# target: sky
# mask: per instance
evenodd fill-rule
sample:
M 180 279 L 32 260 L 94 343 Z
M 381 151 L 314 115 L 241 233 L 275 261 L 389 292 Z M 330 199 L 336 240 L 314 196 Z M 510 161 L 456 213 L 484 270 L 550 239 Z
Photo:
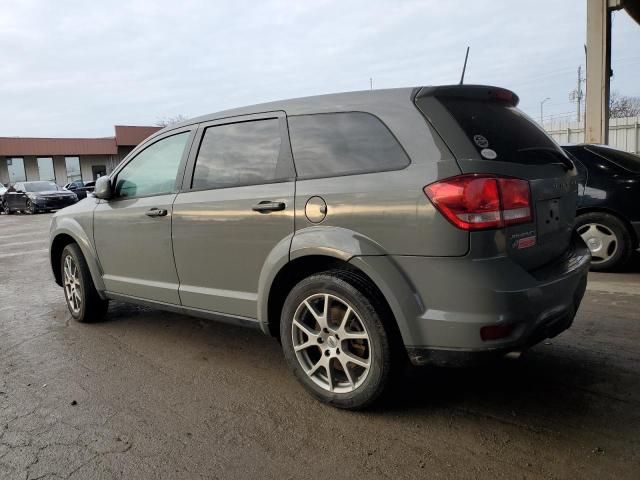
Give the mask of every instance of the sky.
M 99 0 L 2 0 L 0 15 L 0 136 L 39 136 L 96 137 L 113 135 L 113 124 L 151 125 L 163 118 L 179 115 L 192 117 L 234 107 L 280 99 L 370 88 L 381 88 L 458 83 L 467 46 L 471 47 L 465 83 L 492 84 L 512 89 L 521 97 L 520 107 L 538 120 L 541 100 L 551 98 L 544 105 L 545 119 L 573 116 L 577 106 L 568 99 L 577 82 L 577 67 L 585 64 L 586 0 L 353 0 L 261 0 L 257 1 L 185 0 Z M 622 94 L 640 96 L 640 27 L 623 11 L 614 13 L 612 46 L 613 70 L 612 88 Z

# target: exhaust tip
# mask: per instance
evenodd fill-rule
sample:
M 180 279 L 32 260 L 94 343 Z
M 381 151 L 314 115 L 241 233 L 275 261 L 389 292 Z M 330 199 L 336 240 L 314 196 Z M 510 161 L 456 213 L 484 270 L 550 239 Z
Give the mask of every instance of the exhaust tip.
M 515 360 L 519 360 L 517 359 L 521 358 L 523 352 L 521 351 L 514 351 L 512 352 L 506 353 L 504 357 L 510 359 Z

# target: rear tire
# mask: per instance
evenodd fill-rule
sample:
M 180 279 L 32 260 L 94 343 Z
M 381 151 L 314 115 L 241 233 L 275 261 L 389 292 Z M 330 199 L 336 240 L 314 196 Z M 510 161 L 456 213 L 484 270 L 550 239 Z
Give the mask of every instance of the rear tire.
M 3 210 L 5 214 L 10 215 L 14 213 L 8 205 L 7 202 L 3 202 Z
M 591 251 L 592 257 L 590 269 L 596 271 L 614 270 L 622 266 L 630 259 L 632 252 L 632 239 L 628 230 L 622 221 L 613 215 L 602 212 L 590 212 L 578 216 L 576 223 L 576 230 L 582 237 Z
M 64 248 L 60 259 L 61 265 L 61 275 L 66 303 L 71 314 L 74 319 L 80 322 L 92 322 L 101 320 L 104 316 L 108 308 L 108 301 L 101 299 L 95 287 L 89 270 L 84 257 L 78 245 L 73 242 Z
M 339 408 L 354 410 L 365 408 L 373 403 L 383 394 L 395 372 L 394 337 L 385 327 L 383 319 L 389 320 L 387 310 L 380 302 L 369 282 L 358 273 L 338 270 L 313 275 L 299 282 L 291 291 L 285 300 L 280 323 L 280 336 L 285 359 L 297 378 L 311 395 L 321 401 Z

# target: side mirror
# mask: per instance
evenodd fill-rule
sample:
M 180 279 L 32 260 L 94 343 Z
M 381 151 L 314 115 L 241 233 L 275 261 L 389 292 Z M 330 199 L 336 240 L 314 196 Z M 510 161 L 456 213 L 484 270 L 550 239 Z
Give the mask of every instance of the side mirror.
M 111 180 L 108 176 L 104 176 L 97 179 L 95 183 L 94 194 L 96 198 L 109 200 L 113 195 L 113 191 L 112 187 Z

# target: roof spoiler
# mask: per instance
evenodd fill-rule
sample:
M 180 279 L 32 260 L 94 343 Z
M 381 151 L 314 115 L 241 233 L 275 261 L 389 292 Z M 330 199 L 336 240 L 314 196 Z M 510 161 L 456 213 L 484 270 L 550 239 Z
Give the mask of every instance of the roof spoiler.
M 440 86 L 422 87 L 416 95 L 416 99 L 428 96 L 460 98 L 504 102 L 515 107 L 519 102 L 519 97 L 512 91 L 500 87 L 480 85 L 449 85 L 445 86 Z

